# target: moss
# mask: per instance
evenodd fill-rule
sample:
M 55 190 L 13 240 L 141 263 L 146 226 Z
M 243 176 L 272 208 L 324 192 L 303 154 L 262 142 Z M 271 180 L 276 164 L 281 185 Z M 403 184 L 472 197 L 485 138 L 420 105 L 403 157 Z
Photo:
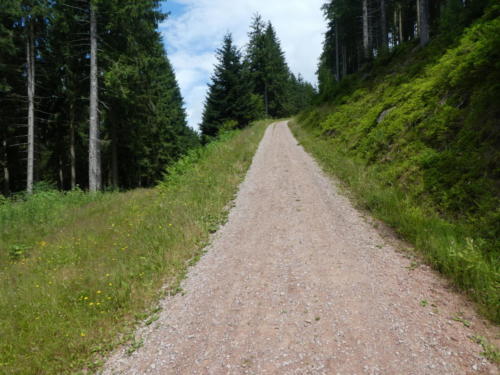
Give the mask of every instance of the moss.
M 313 109 L 298 116 L 298 122 L 312 134 L 328 138 L 332 149 L 342 149 L 347 156 L 374 170 L 383 185 L 394 186 L 422 212 L 433 212 L 447 222 L 461 226 L 474 245 L 462 243 L 452 267 L 468 267 L 468 272 L 456 273 L 475 280 L 473 264 L 490 264 L 479 269 L 489 268 L 490 275 L 498 274 L 500 267 L 500 131 L 498 99 L 500 92 L 500 18 L 487 15 L 464 31 L 463 35 L 450 47 L 437 40 L 424 49 L 406 46 L 374 63 L 370 73 L 364 72 L 349 78 L 347 83 L 339 85 L 330 104 Z M 367 206 L 374 208 L 391 206 L 367 197 Z M 498 298 L 498 280 L 487 298 Z M 448 263 L 442 259 L 433 260 L 444 269 Z M 457 280 L 459 285 L 473 285 L 465 280 Z M 451 252 L 441 252 L 441 257 L 451 256 Z M 475 262 L 473 257 L 483 257 L 481 261 Z M 468 246 L 474 248 L 474 252 L 466 250 Z

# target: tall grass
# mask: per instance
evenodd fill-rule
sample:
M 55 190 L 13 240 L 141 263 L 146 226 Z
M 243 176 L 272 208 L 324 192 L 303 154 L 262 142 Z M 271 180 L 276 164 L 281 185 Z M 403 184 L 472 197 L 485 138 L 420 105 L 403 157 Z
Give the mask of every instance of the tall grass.
M 21 203 L 3 205 L 0 210 L 2 240 L 0 247 L 0 374 L 62 374 L 79 373 L 85 369 L 93 371 L 101 365 L 102 358 L 116 345 L 130 339 L 135 324 L 155 310 L 155 304 L 165 291 L 162 286 L 168 284 L 167 292 L 175 292 L 188 266 L 199 257 L 212 232 L 225 220 L 228 206 L 247 170 L 267 124 L 262 122 L 242 131 L 224 135 L 217 141 L 202 149 L 194 151 L 169 169 L 164 182 L 155 189 L 97 195 L 48 193 Z M 17 252 L 10 249 L 20 243 L 27 249 Z M 39 218 L 31 223 L 30 217 Z
M 429 263 L 452 280 L 456 286 L 467 292 L 479 305 L 484 314 L 495 322 L 500 322 L 500 259 L 485 257 L 479 246 L 480 240 L 471 237 L 467 226 L 441 218 L 438 213 L 414 199 L 395 185 L 391 185 L 377 170 L 375 166 L 369 166 L 361 159 L 355 158 L 330 138 L 322 135 L 314 129 L 302 127 L 298 122 L 292 122 L 292 129 L 298 140 L 319 162 L 326 172 L 337 177 L 348 186 L 349 190 L 360 204 L 371 211 L 376 217 L 384 221 L 394 228 L 406 239 L 413 243 Z

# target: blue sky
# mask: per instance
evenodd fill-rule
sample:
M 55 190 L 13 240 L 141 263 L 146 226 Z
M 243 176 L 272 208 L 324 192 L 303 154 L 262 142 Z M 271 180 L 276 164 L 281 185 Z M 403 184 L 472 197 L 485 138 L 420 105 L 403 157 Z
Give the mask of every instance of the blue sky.
M 248 41 L 247 35 L 253 14 L 260 13 L 264 19 L 271 21 L 276 29 L 291 70 L 296 74 L 300 73 L 308 81 L 316 83 L 315 73 L 319 56 L 322 48 L 323 34 L 327 28 L 320 9 L 325 0 L 168 0 L 162 4 L 163 10 L 172 13 L 160 27 L 169 57 L 176 72 L 177 78 L 184 98 L 190 126 L 197 129 L 200 122 L 208 83 L 216 60 L 213 52 L 220 47 L 224 33 L 231 32 L 237 45 L 243 49 Z

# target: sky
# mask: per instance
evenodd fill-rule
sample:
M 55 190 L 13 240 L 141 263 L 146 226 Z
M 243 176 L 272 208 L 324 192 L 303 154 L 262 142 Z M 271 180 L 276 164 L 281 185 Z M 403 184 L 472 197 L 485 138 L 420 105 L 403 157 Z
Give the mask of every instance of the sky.
M 323 35 L 326 30 L 326 24 L 320 7 L 326 0 L 166 0 L 161 7 L 171 15 L 160 26 L 169 58 L 174 68 L 185 103 L 189 125 L 197 130 L 202 118 L 203 107 L 207 92 L 207 87 L 216 62 L 215 51 L 221 46 L 223 37 L 227 32 L 232 32 L 235 43 L 244 50 L 248 40 L 247 34 L 254 14 L 260 13 L 264 19 L 272 22 L 278 34 L 290 68 L 296 74 L 301 74 L 308 81 L 316 85 L 315 71 L 322 48 Z

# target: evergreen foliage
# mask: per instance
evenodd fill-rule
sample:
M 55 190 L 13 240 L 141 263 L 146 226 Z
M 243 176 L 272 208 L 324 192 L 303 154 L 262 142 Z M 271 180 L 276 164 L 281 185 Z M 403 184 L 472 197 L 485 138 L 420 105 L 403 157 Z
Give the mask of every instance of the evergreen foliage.
M 217 52 L 217 57 L 218 63 L 215 67 L 215 71 L 212 77 L 205 105 L 201 127 L 202 134 L 208 139 L 217 135 L 222 127 L 227 127 L 230 123 L 234 122 L 231 127 L 243 128 L 248 125 L 251 121 L 259 116 L 259 109 L 252 92 L 252 88 L 248 79 L 248 74 L 243 64 L 241 54 L 237 47 L 233 44 L 232 34 L 228 34 L 224 37 L 223 46 Z
M 483 14 L 485 8 L 491 2 L 487 0 L 472 0 L 468 1 L 454 0 L 329 0 L 324 4 L 323 9 L 328 26 L 325 36 L 324 45 L 318 68 L 319 88 L 321 100 L 328 100 L 334 97 L 340 81 L 346 77 L 369 65 L 373 58 L 386 55 L 389 51 L 400 49 L 402 44 L 418 40 L 425 46 L 430 33 L 431 40 L 438 35 L 442 39 L 454 40 L 466 26 Z M 363 12 L 365 3 L 367 7 L 367 13 Z M 365 21 L 368 28 L 363 28 Z
M 89 0 L 59 1 L 35 0 L 31 1 L 5 0 L 0 11 L 0 133 L 1 141 L 0 163 L 2 167 L 0 178 L 4 192 L 23 190 L 26 179 L 26 113 L 27 109 L 25 48 L 27 19 L 35 23 L 35 64 L 36 68 L 35 127 L 35 180 L 54 181 L 62 190 L 88 186 L 88 154 L 89 50 Z M 199 141 L 196 133 L 187 127 L 183 102 L 172 67 L 166 55 L 157 26 L 166 16 L 159 11 L 160 0 L 133 1 L 129 0 L 91 0 L 97 10 L 100 132 L 102 175 L 104 185 L 125 188 L 151 185 L 161 177 L 167 165 L 177 159 Z
M 299 112 L 310 106 L 316 93 L 315 88 L 300 76 L 296 77 L 289 68 L 274 27 L 270 22 L 266 23 L 258 13 L 254 17 L 249 34 L 249 41 L 244 58 L 233 43 L 231 35 L 226 35 L 222 48 L 217 51 L 218 60 L 206 100 L 201 129 L 206 140 L 217 135 L 222 128 L 243 127 L 253 120 L 265 117 L 277 118 L 286 117 Z

